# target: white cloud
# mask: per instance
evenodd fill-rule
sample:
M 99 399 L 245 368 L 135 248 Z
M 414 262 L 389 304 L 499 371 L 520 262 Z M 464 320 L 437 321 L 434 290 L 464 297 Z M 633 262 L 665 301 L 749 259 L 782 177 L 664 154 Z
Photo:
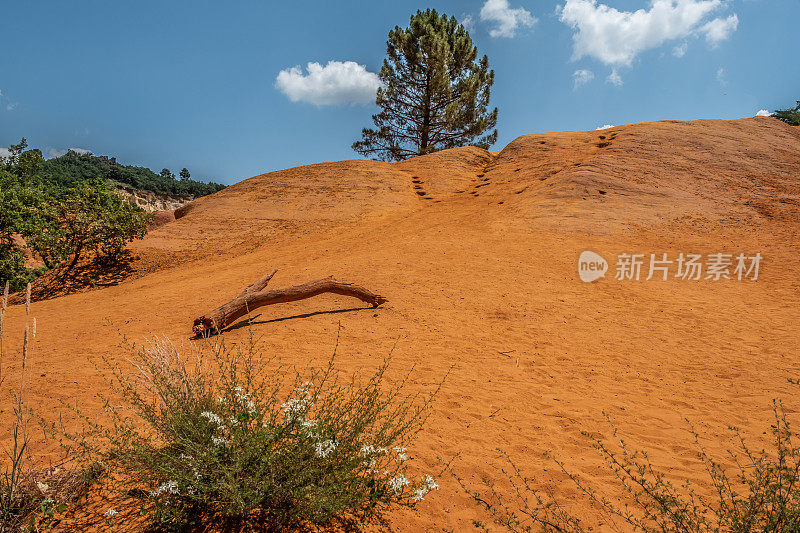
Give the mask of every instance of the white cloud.
M 58 149 L 48 146 L 44 151 L 44 157 L 47 159 L 63 156 L 70 150 L 79 154 L 89 154 L 93 153 L 92 151 L 84 148 L 73 147 L 66 149 Z M 0 147 L 0 157 L 8 158 L 11 154 L 8 148 Z
M 572 75 L 574 82 L 573 90 L 577 90 L 580 86 L 584 85 L 593 79 L 594 79 L 594 74 L 591 70 L 581 69 L 576 71 Z
M 598 127 L 597 127 L 595 131 L 602 130 L 614 127 L 614 125 L 606 124 L 605 125 Z
M 637 55 L 646 50 L 657 48 L 667 41 L 686 38 L 692 35 L 704 34 L 710 43 L 716 44 L 729 36 L 739 23 L 735 14 L 725 19 L 718 18 L 708 21 L 709 15 L 727 5 L 723 0 L 651 0 L 650 10 L 621 11 L 603 4 L 598 4 L 596 0 L 568 0 L 559 10 L 560 20 L 575 30 L 573 37 L 573 60 L 591 56 L 611 66 L 630 66 Z
M 44 154 L 46 159 L 51 159 L 59 157 L 65 155 L 67 152 L 67 150 L 59 150 L 55 148 L 51 147 L 47 147 Z
M 607 82 L 612 84 L 618 87 L 623 85 L 623 81 L 616 68 L 613 68 L 612 71 L 606 79 Z
M 45 158 L 50 159 L 63 156 L 69 151 L 74 152 L 78 154 L 91 154 L 93 151 L 83 148 L 72 147 L 67 149 L 58 149 L 48 146 L 45 151 Z
M 472 14 L 465 14 L 460 18 L 459 22 L 468 32 L 472 32 L 475 28 L 475 22 L 474 18 Z
M 13 111 L 18 105 L 18 103 L 9 101 L 7 97 L 4 97 L 2 90 L 0 90 L 0 102 L 2 102 L 2 100 L 6 100 L 6 105 L 4 106 L 6 111 Z
M 356 63 L 352 61 L 341 62 L 337 61 L 330 61 L 324 67 L 318 62 L 308 62 L 306 75 L 299 66 L 282 70 L 277 76 L 275 86 L 293 102 L 307 102 L 318 106 L 327 105 L 338 105 L 350 103 L 366 104 L 374 101 L 377 89 L 382 85 L 378 75 L 367 71 L 365 66 Z
M 701 32 L 706 34 L 705 35 L 707 42 L 714 47 L 718 46 L 719 43 L 729 38 L 732 33 L 738 28 L 738 18 L 736 14 L 734 14 L 724 19 L 717 18 L 707 23 L 701 28 Z
M 725 74 L 725 70 L 723 67 L 719 67 L 716 72 L 716 78 L 720 84 L 725 85 L 726 83 Z
M 515 36 L 518 29 L 533 26 L 537 20 L 529 11 L 521 7 L 513 9 L 510 6 L 508 0 L 486 0 L 480 12 L 480 17 L 481 21 L 494 23 L 495 27 L 489 31 L 490 37 L 505 37 L 510 38 Z
M 769 111 L 764 109 L 760 109 L 755 115 L 756 116 L 764 117 L 768 117 L 772 116 L 772 112 Z
M 685 42 L 673 48 L 673 54 L 674 56 L 679 58 L 683 57 L 686 53 L 688 49 L 688 43 Z

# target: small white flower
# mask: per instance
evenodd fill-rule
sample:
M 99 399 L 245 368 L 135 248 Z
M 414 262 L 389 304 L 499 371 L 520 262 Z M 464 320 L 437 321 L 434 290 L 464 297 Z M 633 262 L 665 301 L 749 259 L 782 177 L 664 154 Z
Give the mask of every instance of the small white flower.
M 225 444 L 226 440 L 223 438 L 215 436 L 212 437 L 212 442 L 215 446 L 219 446 Z
M 376 457 L 385 454 L 387 451 L 387 449 L 382 447 L 376 447 L 372 445 L 366 445 L 361 448 L 360 452 L 363 457 L 366 457 L 362 463 L 368 467 L 368 472 L 372 473 L 374 471 L 371 469 L 377 465 L 377 461 Z
M 402 463 L 408 460 L 408 455 L 404 452 L 406 452 L 406 449 L 402 447 L 395 447 L 394 449 L 397 454 L 397 460 L 401 463 Z
M 156 497 L 164 493 L 177 495 L 179 492 L 177 483 L 174 481 L 167 481 L 161 485 L 155 490 L 150 493 L 151 497 Z
M 242 387 L 235 387 L 235 395 L 238 401 L 244 401 L 249 399 L 250 395 L 246 393 L 244 393 Z
M 399 474 L 389 480 L 389 485 L 390 489 L 398 495 L 402 493 L 403 487 L 407 486 L 410 482 L 403 476 Z
M 112 508 L 110 508 L 105 512 L 104 511 L 103 516 L 108 517 L 114 516 L 114 515 L 118 514 L 118 511 Z
M 362 456 L 366 457 L 372 455 L 381 455 L 387 452 L 387 449 L 382 447 L 377 447 L 370 445 L 366 445 L 361 448 L 361 452 Z
M 230 417 L 228 421 L 231 426 L 236 426 L 238 425 L 238 421 L 233 417 Z
M 433 490 L 437 490 L 439 487 L 434 478 L 430 475 L 426 475 L 423 479 L 423 484 L 414 493 L 413 500 L 416 502 L 422 501 L 427 494 Z
M 201 416 L 218 425 L 222 425 L 222 419 L 216 414 L 212 412 L 208 411 L 201 412 Z
M 315 440 L 320 440 L 321 436 L 313 430 L 318 426 L 318 422 L 315 420 L 302 420 L 301 423 L 304 432 L 306 436 Z
M 328 456 L 332 452 L 336 449 L 337 445 L 334 441 L 330 440 L 326 440 L 316 444 L 316 450 L 315 452 L 317 457 L 324 458 Z
M 298 399 L 293 398 L 288 400 L 281 406 L 286 419 L 291 421 L 300 418 L 302 414 L 307 408 L 308 404 L 304 398 Z

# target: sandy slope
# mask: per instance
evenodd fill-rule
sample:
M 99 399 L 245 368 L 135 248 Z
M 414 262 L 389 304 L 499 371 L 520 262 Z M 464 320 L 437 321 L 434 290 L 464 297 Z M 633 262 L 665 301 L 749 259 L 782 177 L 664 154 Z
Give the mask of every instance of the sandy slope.
M 31 400 L 54 418 L 57 399 L 98 408 L 92 393 L 104 386 L 89 362 L 107 353 L 121 359 L 116 328 L 135 341 L 153 333 L 186 341 L 193 318 L 224 301 L 268 269 L 279 268 L 272 285 L 283 286 L 331 274 L 381 292 L 390 302 L 378 310 L 362 309 L 349 299 L 329 296 L 260 310 L 253 324 L 269 349 L 296 363 L 326 361 L 341 322 L 340 364 L 347 370 L 374 367 L 398 340 L 392 366 L 397 377 L 416 364 L 413 386 L 428 390 L 452 367 L 427 428 L 413 451 L 422 471 L 438 470 L 438 458 L 457 457 L 453 468 L 469 481 L 499 476 L 500 448 L 508 452 L 525 471 L 569 501 L 576 491 L 542 454 L 549 450 L 601 489 L 611 482 L 580 430 L 608 432 L 601 413 L 606 410 L 631 442 L 651 450 L 655 461 L 680 478 L 700 479 L 683 417 L 691 419 L 712 451 L 727 448 L 727 425 L 737 425 L 758 442 L 770 423 L 770 398 L 782 397 L 792 410 L 800 409 L 796 391 L 785 378 L 800 375 L 800 131 L 768 117 L 739 120 L 642 123 L 595 132 L 537 134 L 521 137 L 497 153 L 463 147 L 395 164 L 361 161 L 323 163 L 257 176 L 185 206 L 176 221 L 156 229 L 134 247 L 155 271 L 114 287 L 34 303 L 39 333 L 29 363 Z M 760 253 L 764 257 L 758 281 L 617 281 L 611 278 L 585 285 L 577 277 L 576 258 L 586 248 L 603 254 L 612 266 L 619 253 Z M 478 511 L 448 477 L 417 513 L 399 513 L 392 518 L 396 530 L 468 530 Z M 24 308 L 14 306 L 6 323 L 4 371 L 12 384 L 17 376 Z M 246 329 L 228 332 L 229 341 L 243 340 Z M 576 500 L 575 512 L 586 513 L 585 504 Z

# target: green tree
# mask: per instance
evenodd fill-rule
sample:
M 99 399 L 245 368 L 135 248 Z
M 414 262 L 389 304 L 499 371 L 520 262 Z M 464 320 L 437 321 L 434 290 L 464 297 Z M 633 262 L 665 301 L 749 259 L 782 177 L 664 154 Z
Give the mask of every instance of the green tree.
M 490 90 L 495 78 L 486 56 L 478 59 L 477 51 L 466 29 L 456 19 L 429 9 L 411 16 L 409 28 L 396 27 L 388 33 L 387 55 L 379 75 L 383 85 L 377 92 L 376 103 L 382 110 L 371 118 L 375 127 L 362 129 L 362 139 L 353 143 L 352 147 L 357 153 L 387 161 L 395 161 L 444 149 L 472 144 L 486 149 L 497 140 L 497 109 L 489 110 Z
M 70 187 L 87 178 L 102 178 L 123 186 L 165 194 L 188 194 L 198 197 L 213 193 L 225 187 L 217 183 L 206 183 L 194 180 L 175 180 L 171 172 L 167 175 L 159 175 L 148 168 L 121 164 L 112 158 L 90 154 L 80 154 L 70 151 L 65 155 L 47 160 L 43 162 L 41 173 L 56 182 L 61 186 Z
M 13 291 L 22 288 L 29 279 L 23 251 L 15 237 L 18 233 L 19 228 L 25 208 L 23 191 L 18 177 L 5 169 L 0 169 L 0 287 L 8 279 Z
M 168 180 L 173 180 L 175 176 L 173 175 L 169 169 L 165 168 L 164 167 L 161 171 L 160 176 L 165 179 Z
M 776 110 L 772 116 L 781 120 L 785 122 L 790 125 L 796 126 L 800 125 L 800 101 L 797 101 L 796 107 L 782 110 Z
M 65 273 L 70 272 L 86 254 L 93 252 L 99 256 L 113 260 L 118 258 L 127 243 L 144 237 L 151 216 L 137 208 L 123 198 L 103 180 L 95 179 L 79 183 L 76 187 L 63 191 L 61 201 L 48 201 L 38 209 L 31 222 L 25 229 L 26 241 L 38 254 L 49 269 L 63 262 L 67 262 Z
M 26 138 L 23 137 L 18 145 L 10 145 L 9 150 L 9 157 L 0 158 L 7 170 L 11 171 L 15 169 L 17 164 L 19 160 L 19 157 L 28 146 Z
M 182 181 L 186 181 L 190 179 L 191 175 L 188 169 L 184 167 L 180 172 L 179 174 Z
M 25 150 L 28 146 L 25 137 L 18 144 L 10 146 L 9 156 L 0 160 L 0 285 L 6 281 L 10 282 L 12 290 L 19 290 L 39 273 L 40 269 L 29 269 L 26 265 L 26 257 L 22 235 L 27 227 L 31 227 L 31 218 L 38 206 L 45 204 L 44 185 L 37 173 L 41 164 L 44 160 L 39 150 Z

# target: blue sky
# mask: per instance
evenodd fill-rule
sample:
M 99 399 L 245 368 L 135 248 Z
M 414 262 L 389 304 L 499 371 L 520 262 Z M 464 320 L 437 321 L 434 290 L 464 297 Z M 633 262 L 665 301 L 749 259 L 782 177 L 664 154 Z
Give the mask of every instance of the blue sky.
M 73 147 L 118 157 L 121 162 L 177 171 L 186 165 L 195 177 L 231 183 L 260 173 L 303 164 L 359 157 L 349 148 L 376 109 L 372 101 L 376 75 L 384 58 L 386 34 L 395 25 L 405 26 L 414 10 L 433 7 L 466 22 L 480 53 L 487 54 L 496 76 L 491 100 L 499 109 L 497 150 L 521 134 L 550 131 L 595 129 L 600 126 L 664 119 L 737 118 L 792 105 L 800 96 L 800 70 L 797 66 L 800 34 L 796 29 L 798 0 L 497 0 L 418 2 L 400 1 L 279 2 L 129 1 L 46 1 L 3 2 L 0 23 L 0 148 L 24 137 L 51 155 Z

